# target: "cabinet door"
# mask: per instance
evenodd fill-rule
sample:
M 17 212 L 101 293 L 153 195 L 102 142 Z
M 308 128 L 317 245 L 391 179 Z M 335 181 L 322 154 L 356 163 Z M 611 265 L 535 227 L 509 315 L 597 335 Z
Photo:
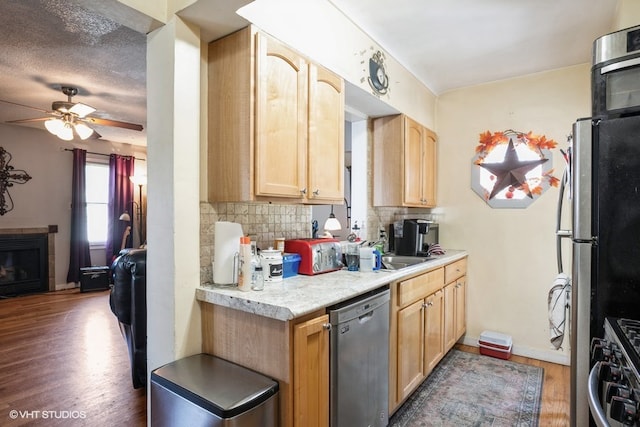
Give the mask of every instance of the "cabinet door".
M 444 304 L 443 291 L 439 290 L 425 299 L 425 347 L 424 351 L 425 359 L 425 369 L 424 374 L 426 375 L 433 370 L 436 365 L 442 358 L 444 354 L 443 333 L 443 326 Z
M 436 150 L 436 137 L 434 133 L 425 129 L 424 142 L 424 162 L 422 170 L 423 174 L 423 179 L 422 183 L 423 187 L 422 196 L 423 204 L 427 207 L 436 207 Z
M 444 287 L 444 344 L 445 352 L 452 348 L 457 340 L 455 323 L 456 321 L 456 310 L 455 312 L 456 303 L 455 282 L 452 282 Z
M 308 189 L 307 198 L 313 202 L 332 201 L 341 203 L 344 198 L 344 84 L 343 79 L 320 66 L 312 64 L 309 67 L 309 127 L 308 160 Z
M 326 326 L 329 322 L 327 314 L 299 324 L 294 327 L 294 388 L 293 392 L 294 408 L 294 427 L 328 427 L 329 423 L 329 331 Z
M 422 169 L 424 162 L 424 150 L 423 146 L 424 138 L 424 129 L 421 125 L 409 118 L 405 117 L 404 156 L 404 203 L 407 205 L 422 206 L 422 191 L 423 173 Z
M 424 300 L 420 300 L 398 311 L 398 319 L 397 326 L 398 330 L 397 347 L 398 380 L 397 388 L 398 400 L 402 400 L 410 394 L 420 383 L 424 377 L 424 359 L 423 355 L 424 343 L 424 310 L 423 306 Z
M 455 323 L 456 331 L 455 336 L 456 342 L 466 331 L 466 276 L 463 276 L 456 281 L 455 288 L 455 307 L 456 305 L 455 314 L 456 318 Z
M 308 96 L 308 66 L 305 59 L 293 51 L 267 36 L 259 33 L 256 36 L 256 104 L 254 153 L 255 157 L 255 195 L 260 196 L 271 196 L 297 198 L 302 198 L 306 189 L 307 108 Z M 227 141 L 231 144 L 236 141 Z

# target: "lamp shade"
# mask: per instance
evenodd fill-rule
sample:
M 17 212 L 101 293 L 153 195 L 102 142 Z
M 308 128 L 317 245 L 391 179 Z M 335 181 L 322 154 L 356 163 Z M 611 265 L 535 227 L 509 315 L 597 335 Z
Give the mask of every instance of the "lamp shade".
M 62 120 L 58 119 L 52 119 L 45 121 L 44 125 L 49 132 L 55 135 L 57 135 L 64 126 L 64 122 Z
M 89 127 L 86 125 L 82 123 L 76 123 L 75 126 L 75 130 L 82 140 L 86 140 L 88 138 L 93 134 L 93 130 Z
M 342 229 L 341 225 L 339 221 L 332 212 L 326 221 L 324 225 L 324 230 L 329 231 L 338 231 Z
M 147 184 L 147 176 L 145 175 L 137 175 L 137 174 L 129 177 L 129 178 L 134 184 L 139 186 L 143 186 Z
M 57 136 L 61 139 L 68 141 L 74 140 L 73 139 L 73 129 L 71 124 L 67 123 L 65 123 L 61 130 L 58 132 Z
M 130 222 L 131 220 L 131 218 L 128 212 L 125 211 L 120 215 L 119 220 L 127 222 Z

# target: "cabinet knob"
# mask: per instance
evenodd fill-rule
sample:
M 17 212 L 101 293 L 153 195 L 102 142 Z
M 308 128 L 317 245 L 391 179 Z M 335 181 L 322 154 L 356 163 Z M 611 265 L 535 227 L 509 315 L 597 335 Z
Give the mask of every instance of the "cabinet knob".
M 301 189 L 300 192 L 303 196 L 304 195 L 307 193 L 307 189 L 305 188 L 303 189 Z
M 313 190 L 313 195 L 315 196 L 319 196 L 319 189 L 318 189 L 314 191 Z
M 323 329 L 330 331 L 331 331 L 332 327 L 333 326 L 329 323 L 326 323 L 322 325 Z

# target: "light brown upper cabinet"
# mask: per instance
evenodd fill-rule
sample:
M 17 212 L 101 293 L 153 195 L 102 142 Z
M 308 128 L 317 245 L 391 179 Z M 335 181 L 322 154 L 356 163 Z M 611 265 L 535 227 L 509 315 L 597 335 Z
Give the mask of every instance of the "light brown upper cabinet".
M 208 196 L 210 202 L 237 201 L 278 200 L 299 203 L 341 203 L 344 195 L 344 82 L 340 77 L 315 64 L 281 43 L 250 26 L 209 44 L 208 64 L 208 121 Z
M 373 160 L 373 206 L 436 207 L 436 134 L 405 115 L 395 115 L 377 118 L 373 120 L 374 139 Z

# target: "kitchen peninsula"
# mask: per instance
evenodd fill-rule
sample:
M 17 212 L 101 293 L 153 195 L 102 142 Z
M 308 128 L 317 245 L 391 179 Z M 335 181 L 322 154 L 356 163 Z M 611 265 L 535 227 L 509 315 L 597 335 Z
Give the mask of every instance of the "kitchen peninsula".
M 312 276 L 300 275 L 265 285 L 264 291 L 241 292 L 235 288 L 223 288 L 205 284 L 197 288 L 196 295 L 201 304 L 203 352 L 229 360 L 278 380 L 280 387 L 280 425 L 288 427 L 313 425 L 328 426 L 329 402 L 329 332 L 328 307 L 382 287 L 389 287 L 391 291 L 390 315 L 389 404 L 391 414 L 419 384 L 465 331 L 466 295 L 466 251 L 451 250 L 432 260 L 399 270 L 383 270 L 362 273 L 344 270 Z

